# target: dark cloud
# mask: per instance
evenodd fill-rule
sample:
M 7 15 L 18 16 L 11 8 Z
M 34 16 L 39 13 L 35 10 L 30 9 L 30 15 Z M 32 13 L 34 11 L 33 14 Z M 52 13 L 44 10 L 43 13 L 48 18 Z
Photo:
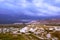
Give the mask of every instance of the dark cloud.
M 0 0 L 0 8 L 8 9 L 14 11 L 12 12 L 17 12 L 15 13 L 22 14 L 18 12 L 24 12 L 22 13 L 28 15 L 32 16 L 30 15 L 35 16 L 33 15 L 38 16 L 44 15 L 42 16 L 44 16 L 46 12 L 46 16 L 48 16 L 59 15 L 58 12 L 60 12 L 60 4 L 59 3 L 60 1 L 58 0 L 53 1 L 55 0 Z M 12 14 L 12 13 L 11 12 L 11 14 Z

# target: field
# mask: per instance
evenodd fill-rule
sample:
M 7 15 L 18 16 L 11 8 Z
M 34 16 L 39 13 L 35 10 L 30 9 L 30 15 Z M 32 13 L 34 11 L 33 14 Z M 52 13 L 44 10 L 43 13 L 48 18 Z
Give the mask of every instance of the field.
M 15 33 L 15 35 L 7 33 L 5 34 L 0 34 L 0 40 L 39 40 L 39 38 L 34 36 L 35 35 L 30 34 L 28 35 L 24 34 L 20 34 L 16 35 Z
M 32 34 L 34 33 L 28 34 L 14 34 L 4 33 L 6 34 L 0 33 L 0 40 L 43 40 L 42 38 L 38 37 L 39 36 Z M 60 39 L 60 35 L 59 37 L 60 34 L 58 33 L 56 33 L 52 34 Z M 47 39 L 43 39 L 45 40 L 47 40 Z

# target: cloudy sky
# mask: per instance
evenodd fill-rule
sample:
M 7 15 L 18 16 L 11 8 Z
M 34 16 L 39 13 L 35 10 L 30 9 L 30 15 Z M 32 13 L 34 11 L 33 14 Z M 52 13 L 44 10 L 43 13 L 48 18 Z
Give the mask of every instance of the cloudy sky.
M 18 14 L 22 14 L 17 12 L 21 12 L 26 15 L 27 15 L 31 16 L 29 15 L 34 16 L 53 16 L 60 15 L 60 0 L 0 0 L 0 9 L 1 7 L 0 11 L 2 9 L 7 9 L 17 13 Z M 11 14 L 12 14 L 12 13 L 11 12 Z

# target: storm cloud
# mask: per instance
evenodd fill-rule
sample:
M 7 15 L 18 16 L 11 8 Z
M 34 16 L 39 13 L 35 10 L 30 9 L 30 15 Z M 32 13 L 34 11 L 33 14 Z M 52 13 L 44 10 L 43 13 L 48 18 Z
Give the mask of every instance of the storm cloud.
M 17 12 L 23 12 L 23 14 L 27 15 L 31 16 L 29 15 L 34 16 L 53 16 L 60 15 L 60 0 L 0 0 L 0 8 L 3 8 L 11 10 L 14 12 L 18 13 L 16 14 L 22 14 Z M 12 13 L 11 12 L 11 14 L 12 14 Z

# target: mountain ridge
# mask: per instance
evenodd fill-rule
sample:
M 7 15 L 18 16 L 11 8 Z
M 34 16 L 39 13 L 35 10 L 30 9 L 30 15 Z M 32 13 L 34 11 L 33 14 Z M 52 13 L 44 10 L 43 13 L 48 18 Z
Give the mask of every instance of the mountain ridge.
M 11 23 L 22 22 L 20 21 L 25 22 L 21 20 L 32 20 L 30 21 L 35 20 L 49 20 L 54 19 L 59 20 L 60 16 L 54 16 L 52 17 L 53 16 L 49 17 L 38 16 L 40 17 L 34 16 L 30 16 L 22 14 L 20 15 L 21 14 L 17 15 L 4 14 L 0 14 L 0 24 L 4 24 L 7 23 L 7 24 Z

